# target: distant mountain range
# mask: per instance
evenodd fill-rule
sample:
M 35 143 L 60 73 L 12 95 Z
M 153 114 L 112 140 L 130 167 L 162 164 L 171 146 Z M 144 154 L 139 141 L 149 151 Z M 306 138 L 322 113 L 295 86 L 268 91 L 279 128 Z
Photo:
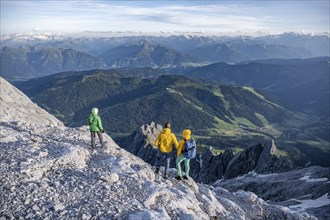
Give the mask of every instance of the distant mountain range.
M 320 34 L 318 35 L 291 32 L 276 35 L 250 36 L 206 36 L 195 34 L 164 36 L 156 36 L 125 34 L 110 34 L 98 37 L 86 34 L 86 36 L 80 37 L 75 37 L 63 36 L 58 34 L 44 33 L 30 33 L 24 34 L 2 35 L 0 41 L 2 46 L 14 47 L 27 46 L 53 47 L 70 48 L 89 53 L 95 56 L 100 54 L 112 48 L 144 40 L 152 41 L 156 44 L 164 45 L 179 51 L 189 51 L 198 48 L 219 44 L 233 43 L 236 44 L 253 44 L 276 45 L 283 45 L 292 48 L 299 48 L 309 51 L 313 57 L 318 56 L 329 56 L 329 33 Z
M 266 44 L 255 42 L 231 42 L 223 44 L 218 44 L 197 48 L 189 52 L 193 55 L 205 61 L 212 62 L 219 62 L 236 63 L 249 60 L 253 60 L 275 58 L 279 58 L 286 59 L 295 58 L 310 57 L 312 56 L 310 52 L 301 48 L 294 48 L 283 45 L 273 44 Z
M 185 66 L 189 66 L 195 63 L 198 64 L 200 61 L 196 58 L 173 49 L 169 48 L 159 45 L 154 44 L 146 40 L 144 40 L 135 44 L 129 45 L 120 46 L 109 50 L 99 56 L 108 66 L 113 68 L 130 67 L 142 67 L 165 68 L 169 68 Z
M 286 33 L 281 35 L 272 35 L 259 37 L 237 36 L 233 37 L 223 36 L 192 36 L 186 35 L 165 37 L 147 36 L 101 37 L 67 37 L 49 34 L 45 35 L 40 34 L 16 35 L 2 35 L 0 42 L 2 46 L 1 51 L 1 75 L 9 80 L 19 80 L 48 75 L 59 72 L 69 71 L 114 68 L 133 67 L 166 68 L 173 72 L 171 69 L 178 68 L 199 66 L 219 62 L 236 63 L 253 60 L 277 58 L 283 59 L 298 58 L 306 58 L 320 56 L 329 56 L 329 35 L 304 35 L 293 33 Z
M 16 80 L 29 79 L 35 77 L 47 75 L 65 71 L 70 71 L 74 70 L 77 71 L 93 69 L 100 69 L 108 67 L 103 61 L 88 54 L 71 49 L 51 48 L 29 47 L 12 48 L 6 47 L 2 47 L 0 51 L 1 64 L 0 68 L 1 74 L 4 78 L 11 80 Z
M 77 71 L 97 69 L 122 68 L 148 67 L 165 69 L 178 68 L 183 68 L 186 66 L 199 66 L 204 64 L 199 59 L 179 51 L 149 42 L 145 40 L 137 43 L 118 47 L 109 50 L 97 57 L 72 49 L 52 48 L 30 47 L 21 47 L 17 48 L 3 47 L 0 52 L 1 57 L 1 75 L 8 80 L 14 81 L 17 80 L 24 80 L 36 77 L 49 75 L 60 72 L 69 71 Z

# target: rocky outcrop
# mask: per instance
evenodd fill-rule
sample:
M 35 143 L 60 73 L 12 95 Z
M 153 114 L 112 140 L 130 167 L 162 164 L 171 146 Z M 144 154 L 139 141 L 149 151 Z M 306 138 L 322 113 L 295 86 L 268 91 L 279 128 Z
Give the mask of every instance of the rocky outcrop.
M 256 173 L 264 173 L 283 172 L 288 171 L 293 169 L 294 167 L 292 161 L 289 160 L 288 157 L 282 157 L 278 158 L 277 155 L 278 151 L 276 146 L 275 145 L 274 140 L 272 140 L 264 145 L 261 153 L 258 159 L 257 165 L 255 169 Z
M 130 144 L 126 147 L 128 151 L 129 151 L 136 155 L 140 155 L 143 156 L 148 149 L 153 146 L 157 136 L 162 130 L 162 126 L 154 123 L 153 121 L 150 125 L 145 125 L 141 126 L 138 132 L 136 132 L 132 135 L 133 137 Z
M 224 175 L 224 178 L 228 179 L 236 177 L 240 175 L 245 174 L 255 169 L 259 157 L 261 153 L 263 148 L 261 144 L 257 144 L 257 145 L 250 147 L 243 151 L 238 153 L 232 158 L 228 164 L 226 171 Z
M 196 181 L 206 183 L 211 183 L 217 180 L 222 178 L 223 174 L 224 175 L 229 162 L 233 157 L 233 153 L 232 150 L 226 149 L 225 152 L 218 155 L 213 155 L 213 154 L 210 149 L 206 149 L 203 153 L 199 154 L 196 159 L 192 160 L 191 161 L 190 166 L 191 164 L 191 172 L 190 170 L 191 175 Z
M 139 157 L 150 164 L 154 166 L 156 159 L 157 148 L 153 146 L 158 134 L 162 131 L 163 127 L 161 125 L 153 123 L 152 121 L 150 125 L 144 125 L 140 127 L 139 131 L 134 132 L 129 138 L 130 139 L 129 143 L 125 146 L 123 146 L 123 148 L 130 152 Z M 173 162 L 172 160 L 172 165 L 174 164 L 174 160 Z M 172 158 L 174 159 L 174 155 Z
M 272 140 L 263 145 L 258 144 L 238 153 L 229 163 L 224 174 L 224 178 L 229 179 L 245 174 L 253 170 L 258 173 L 266 173 L 283 172 L 291 170 L 295 167 L 288 157 L 279 157 L 276 155 L 278 150 L 275 145 L 274 140 Z

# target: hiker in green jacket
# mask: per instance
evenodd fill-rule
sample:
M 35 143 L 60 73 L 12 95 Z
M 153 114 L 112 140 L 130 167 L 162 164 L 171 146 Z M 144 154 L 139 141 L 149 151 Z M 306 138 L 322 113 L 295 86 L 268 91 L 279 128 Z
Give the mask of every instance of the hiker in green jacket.
M 91 137 L 91 146 L 92 148 L 96 148 L 95 142 L 96 134 L 98 135 L 101 145 L 102 149 L 104 146 L 104 144 L 102 134 L 104 131 L 102 124 L 101 119 L 98 115 L 98 110 L 97 108 L 93 108 L 92 110 L 92 114 L 88 117 L 88 123 L 90 127 Z

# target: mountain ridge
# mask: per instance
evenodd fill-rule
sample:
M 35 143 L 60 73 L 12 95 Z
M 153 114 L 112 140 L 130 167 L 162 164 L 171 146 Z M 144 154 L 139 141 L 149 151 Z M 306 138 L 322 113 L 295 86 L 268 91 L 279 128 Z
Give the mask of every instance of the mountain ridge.
M 195 112 L 201 117 L 208 118 L 215 123 L 223 123 L 246 124 L 244 121 L 239 122 L 237 118 L 243 112 L 239 109 L 246 109 L 245 117 L 253 124 L 257 126 L 263 126 L 266 121 L 273 122 L 279 121 L 288 114 L 283 112 L 283 110 L 272 101 L 267 101 L 266 97 L 260 95 L 252 89 L 226 86 L 216 87 L 206 86 L 197 81 L 192 80 L 183 76 L 167 75 L 162 76 L 157 79 L 145 79 L 121 76 L 119 72 L 93 71 L 86 75 L 84 71 L 81 76 L 76 76 L 67 78 L 55 79 L 56 77 L 43 78 L 39 80 L 45 85 L 48 85 L 47 81 L 53 85 L 44 87 L 44 89 L 40 88 L 37 92 L 33 92 L 33 85 L 38 84 L 35 80 L 21 84 L 20 87 L 36 101 L 41 104 L 47 105 L 46 100 L 55 100 L 53 104 L 47 106 L 46 109 L 53 109 L 54 114 L 57 108 L 61 113 L 60 105 L 66 105 L 66 110 L 62 114 L 68 115 L 68 113 L 80 111 L 89 111 L 90 105 L 98 105 L 101 109 L 105 107 L 110 108 L 119 108 L 118 104 L 127 105 L 126 109 L 137 109 L 128 106 L 136 103 L 140 103 L 139 105 L 145 106 L 144 114 L 148 112 L 152 115 L 157 112 L 174 112 L 170 107 L 174 103 L 178 103 L 174 106 L 181 109 L 182 113 L 190 114 L 189 111 Z M 71 91 L 72 94 L 80 94 L 80 96 L 75 96 L 77 105 L 72 106 L 66 101 L 55 103 L 57 98 L 45 97 L 52 93 L 58 97 L 55 93 L 60 92 L 67 93 L 66 90 L 76 88 L 76 92 Z M 185 126 L 194 125 L 195 121 L 185 122 L 185 120 L 172 118 L 173 116 L 168 115 L 169 119 L 175 121 L 182 122 Z M 259 110 L 256 110 L 262 117 L 257 116 L 246 107 L 247 103 L 251 106 L 258 105 Z M 107 121 L 117 122 L 120 113 L 112 113 L 117 117 L 107 118 L 112 115 L 104 115 Z M 230 103 L 229 99 L 236 99 L 241 100 L 238 106 Z M 152 117 L 146 120 L 146 116 L 142 116 L 146 121 L 158 119 Z M 211 123 L 208 126 L 204 125 L 200 128 L 215 127 Z M 130 113 L 126 112 L 124 117 L 119 117 L 125 120 Z M 93 93 L 94 87 L 98 89 L 98 95 Z M 89 101 L 83 100 L 85 96 L 88 99 L 93 98 Z M 139 126 L 143 121 L 143 119 L 135 126 Z M 84 121 L 83 117 L 78 121 Z M 166 100 L 171 101 L 169 105 Z M 128 129 L 130 127 L 126 127 L 123 131 Z M 81 102 L 84 106 L 80 107 Z M 123 107 L 121 112 L 125 111 Z M 259 106 L 263 106 L 264 110 Z M 76 116 L 74 120 L 78 120 Z M 150 108 L 154 110 L 147 110 Z
M 174 66 L 178 66 L 187 65 L 190 63 L 197 63 L 199 60 L 191 56 L 170 48 L 153 43 L 147 40 L 142 41 L 137 43 L 120 46 L 109 50 L 100 55 L 99 57 L 106 62 L 109 66 L 113 68 L 130 67 L 141 67 L 164 68 L 169 68 Z
M 281 103 L 293 110 L 297 110 L 306 109 L 325 116 L 329 115 L 330 109 L 329 102 L 326 102 L 329 96 L 329 57 L 322 57 L 309 59 L 278 60 L 254 61 L 244 62 L 240 64 L 232 65 L 225 63 L 217 63 L 202 67 L 196 68 L 185 73 L 185 75 L 193 76 L 199 78 L 210 81 L 214 81 L 221 83 L 243 86 L 250 86 L 256 89 L 265 90 L 281 100 Z
M 195 35 L 150 36 L 144 35 L 140 36 L 104 37 L 93 37 L 89 36 L 75 37 L 37 33 L 35 37 L 31 33 L 26 35 L 22 34 L 16 35 L 1 35 L 0 41 L 2 46 L 12 48 L 12 50 L 17 50 L 21 47 L 37 47 L 46 50 L 53 48 L 63 48 L 63 50 L 71 49 L 78 52 L 84 56 L 83 60 L 89 63 L 89 69 L 99 68 L 103 67 L 108 68 L 112 66 L 121 67 L 125 66 L 134 67 L 139 66 L 160 67 L 170 69 L 181 67 L 187 68 L 191 66 L 199 66 L 214 62 L 228 62 L 233 63 L 250 60 L 269 58 L 303 58 L 323 56 L 330 56 L 328 49 L 329 47 L 329 36 L 325 35 L 320 36 L 314 35 L 300 35 L 293 34 L 271 35 L 258 37 L 244 36 L 199 36 Z M 20 60 L 21 55 L 13 52 L 11 55 L 1 56 L 3 62 L 1 67 L 2 75 L 8 77 L 9 80 L 17 80 L 11 75 L 23 75 L 24 79 L 45 74 L 45 66 L 39 65 L 40 71 L 35 73 L 35 66 L 27 65 L 26 59 Z M 48 64 L 54 66 L 47 69 L 48 74 L 62 71 L 79 69 L 78 61 L 72 62 L 72 52 L 64 62 L 69 61 L 70 65 L 67 65 L 72 69 L 59 68 L 59 63 L 52 58 L 47 60 Z M 148 47 L 138 48 L 140 43 L 147 42 Z M 11 65 L 7 65 L 9 59 L 14 63 L 16 69 Z M 104 61 L 108 61 L 108 65 L 98 58 L 103 54 Z M 201 58 L 193 58 L 194 53 Z M 24 68 L 31 74 L 24 73 Z M 92 67 L 93 62 L 98 64 Z M 34 62 L 41 62 L 40 59 Z M 202 63 L 199 59 L 205 60 Z M 132 53 L 127 53 L 129 49 Z
M 51 48 L 29 47 L 12 48 L 6 47 L 2 47 L 0 52 L 1 54 L 1 75 L 6 78 L 12 80 L 17 80 L 28 79 L 36 76 L 51 75 L 49 74 L 70 70 L 81 70 L 103 68 L 107 68 L 106 64 L 102 61 L 92 56 L 82 52 L 71 49 Z

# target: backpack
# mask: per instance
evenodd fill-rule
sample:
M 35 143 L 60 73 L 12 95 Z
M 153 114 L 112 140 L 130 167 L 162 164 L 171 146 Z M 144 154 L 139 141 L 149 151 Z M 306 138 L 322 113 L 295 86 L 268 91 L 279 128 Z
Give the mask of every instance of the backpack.
M 182 153 L 183 153 L 184 157 L 187 159 L 191 159 L 195 158 L 196 154 L 196 143 L 194 139 L 190 139 L 190 140 L 185 141 Z

